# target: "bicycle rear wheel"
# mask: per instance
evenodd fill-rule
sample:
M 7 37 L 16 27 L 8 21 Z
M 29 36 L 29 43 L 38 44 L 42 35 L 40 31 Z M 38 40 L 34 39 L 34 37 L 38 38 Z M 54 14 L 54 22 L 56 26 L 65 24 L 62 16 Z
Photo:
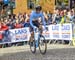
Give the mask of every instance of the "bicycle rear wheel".
M 29 43 L 30 45 L 30 49 L 32 53 L 35 53 L 36 51 L 36 46 L 34 38 L 32 41 L 31 39 L 32 39 L 31 37 Z
M 38 41 L 39 41 L 39 49 L 41 54 L 45 54 L 47 50 L 47 41 L 46 41 L 44 36 L 42 35 L 41 35 Z

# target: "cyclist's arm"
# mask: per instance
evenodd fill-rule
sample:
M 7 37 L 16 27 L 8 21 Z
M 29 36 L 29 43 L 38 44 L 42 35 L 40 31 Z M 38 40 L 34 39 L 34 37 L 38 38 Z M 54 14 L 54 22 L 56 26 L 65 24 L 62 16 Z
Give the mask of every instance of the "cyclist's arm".
M 43 25 L 46 26 L 46 23 L 43 13 L 41 15 Z
M 33 18 L 33 13 L 31 13 L 30 18 L 30 23 L 31 27 L 35 28 L 34 27 L 34 26 L 32 22 Z

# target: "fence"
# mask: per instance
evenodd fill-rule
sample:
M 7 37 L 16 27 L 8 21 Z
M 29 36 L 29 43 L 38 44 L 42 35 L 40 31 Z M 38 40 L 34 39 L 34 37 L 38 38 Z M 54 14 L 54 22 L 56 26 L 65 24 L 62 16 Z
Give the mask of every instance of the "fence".
M 46 28 L 47 26 L 47 31 L 45 31 L 44 27 L 43 30 L 43 34 L 46 39 L 47 40 L 53 39 L 52 40 L 54 39 L 57 40 L 68 40 L 72 41 L 72 38 L 74 41 L 73 36 L 74 38 L 75 36 L 74 37 L 75 34 L 74 35 L 75 28 L 72 24 L 68 23 L 66 24 L 62 24 L 64 25 L 59 24 L 53 25 L 47 25 Z M 29 41 L 29 40 L 31 33 L 30 35 L 29 27 L 24 27 L 26 28 L 14 29 L 9 30 L 9 32 L 8 37 L 7 37 L 1 41 L 0 40 L 0 44 L 9 43 L 19 42 L 24 41 Z

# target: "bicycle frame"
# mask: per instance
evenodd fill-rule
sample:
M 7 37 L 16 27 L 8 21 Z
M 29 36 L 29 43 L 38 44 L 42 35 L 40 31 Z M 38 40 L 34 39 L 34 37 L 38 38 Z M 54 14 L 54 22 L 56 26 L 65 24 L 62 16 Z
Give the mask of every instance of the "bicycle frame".
M 36 49 L 39 45 L 39 42 L 38 41 L 40 37 L 40 32 L 38 28 L 37 27 L 34 31 L 34 38 L 36 42 Z

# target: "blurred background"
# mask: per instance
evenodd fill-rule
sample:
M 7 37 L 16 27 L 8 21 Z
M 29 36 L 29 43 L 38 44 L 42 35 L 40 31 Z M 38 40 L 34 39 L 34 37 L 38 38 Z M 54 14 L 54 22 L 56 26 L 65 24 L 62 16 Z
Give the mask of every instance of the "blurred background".
M 0 0 L 0 14 L 1 16 L 11 14 L 16 14 L 20 12 L 22 13 L 27 12 L 25 13 L 30 13 L 32 9 L 35 9 L 33 8 L 37 5 L 41 5 L 43 7 L 43 11 L 50 11 L 52 14 L 54 11 L 54 10 L 56 7 L 61 8 L 66 8 L 70 9 L 75 8 L 75 0 Z

